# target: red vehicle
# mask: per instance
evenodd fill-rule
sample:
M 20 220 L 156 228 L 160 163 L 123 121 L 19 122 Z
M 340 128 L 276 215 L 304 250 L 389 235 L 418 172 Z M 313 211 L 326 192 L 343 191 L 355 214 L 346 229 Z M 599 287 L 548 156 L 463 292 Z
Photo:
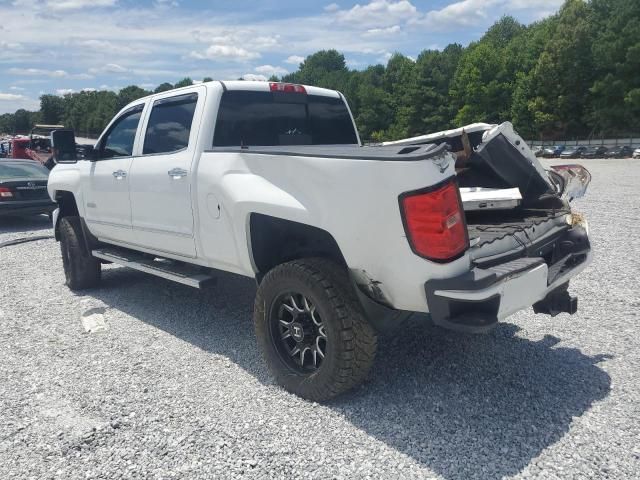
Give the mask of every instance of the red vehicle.
M 18 159 L 28 159 L 35 160 L 43 164 L 48 160 L 51 155 L 51 145 L 49 137 L 50 133 L 54 130 L 63 129 L 63 125 L 35 125 L 33 128 L 29 137 L 22 136 L 13 138 L 9 140 L 9 152 L 7 158 Z
M 26 159 L 30 158 L 27 154 L 27 150 L 30 143 L 30 139 L 26 137 L 16 137 L 9 140 L 9 151 L 8 158 L 19 159 Z

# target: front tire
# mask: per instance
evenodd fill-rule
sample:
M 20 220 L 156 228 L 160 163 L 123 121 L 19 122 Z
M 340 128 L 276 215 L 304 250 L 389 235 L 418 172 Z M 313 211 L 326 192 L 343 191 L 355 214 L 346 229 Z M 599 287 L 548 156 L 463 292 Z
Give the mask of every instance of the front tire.
M 364 316 L 345 271 L 332 261 L 319 258 L 309 258 L 284 263 L 269 271 L 260 284 L 256 297 L 254 316 L 256 335 L 268 368 L 277 382 L 287 390 L 306 399 L 319 402 L 328 400 L 362 383 L 366 377 L 373 363 L 377 346 L 377 340 L 375 332 Z
M 80 217 L 72 216 L 61 218 L 59 228 L 61 249 L 63 265 L 66 281 L 66 285 L 72 290 L 80 290 L 94 287 L 99 283 L 101 276 L 101 265 L 98 259 L 92 256 L 86 245 Z

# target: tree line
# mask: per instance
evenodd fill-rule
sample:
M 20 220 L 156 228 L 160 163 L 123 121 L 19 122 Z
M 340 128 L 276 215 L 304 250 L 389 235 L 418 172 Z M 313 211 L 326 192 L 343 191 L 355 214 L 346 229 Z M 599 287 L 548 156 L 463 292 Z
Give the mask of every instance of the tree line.
M 415 60 L 399 53 L 394 54 L 385 65 L 374 65 L 362 70 L 348 69 L 343 55 L 335 50 L 323 50 L 308 56 L 295 72 L 268 80 L 300 83 L 341 90 L 348 100 L 363 139 L 371 141 L 391 140 L 456 127 L 475 122 L 495 123 L 510 120 L 525 138 L 547 140 L 578 137 L 623 136 L 640 132 L 640 0 L 567 0 L 556 14 L 526 26 L 508 16 L 501 18 L 477 41 L 467 45 L 451 44 L 440 50 L 423 50 Z M 78 135 L 97 135 L 118 110 L 131 101 L 153 92 L 129 85 L 118 92 L 100 91 L 74 93 L 63 96 L 42 95 L 40 112 L 18 111 L 0 116 L 0 132 L 28 131 L 32 123 L 62 123 L 75 129 Z M 155 88 L 157 92 L 191 84 L 193 80 L 186 78 L 176 84 L 164 83 Z

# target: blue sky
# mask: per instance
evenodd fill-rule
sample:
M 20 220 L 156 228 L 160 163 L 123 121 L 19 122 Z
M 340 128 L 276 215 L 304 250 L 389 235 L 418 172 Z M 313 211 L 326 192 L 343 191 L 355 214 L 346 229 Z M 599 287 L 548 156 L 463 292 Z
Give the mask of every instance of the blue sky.
M 334 48 L 344 53 L 350 67 L 360 69 L 372 64 L 383 63 L 396 51 L 415 58 L 424 48 L 440 49 L 452 42 L 466 44 L 480 37 L 487 27 L 503 15 L 510 14 L 526 24 L 553 13 L 561 6 L 562 0 L 409 0 L 311 1 L 289 0 L 267 1 L 218 0 L 206 2 L 178 0 L 0 0 L 0 113 L 12 112 L 19 108 L 38 109 L 40 95 L 44 93 L 62 94 L 89 89 L 119 89 L 127 85 L 136 84 L 150 89 L 165 81 L 174 82 L 186 76 L 198 80 L 208 76 L 218 79 L 252 78 L 259 79 L 294 71 L 305 56 L 321 49 Z

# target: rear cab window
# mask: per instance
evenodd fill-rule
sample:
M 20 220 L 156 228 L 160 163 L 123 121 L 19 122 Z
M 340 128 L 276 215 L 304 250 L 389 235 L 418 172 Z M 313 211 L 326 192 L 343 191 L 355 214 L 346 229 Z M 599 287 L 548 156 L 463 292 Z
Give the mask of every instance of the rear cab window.
M 198 93 L 190 93 L 161 99 L 154 102 L 147 125 L 144 142 L 143 155 L 149 155 L 176 152 L 188 147 L 193 120 L 198 97 Z
M 343 98 L 295 93 L 233 90 L 223 91 L 213 139 L 213 147 L 250 146 L 324 145 L 358 144 L 355 127 Z

